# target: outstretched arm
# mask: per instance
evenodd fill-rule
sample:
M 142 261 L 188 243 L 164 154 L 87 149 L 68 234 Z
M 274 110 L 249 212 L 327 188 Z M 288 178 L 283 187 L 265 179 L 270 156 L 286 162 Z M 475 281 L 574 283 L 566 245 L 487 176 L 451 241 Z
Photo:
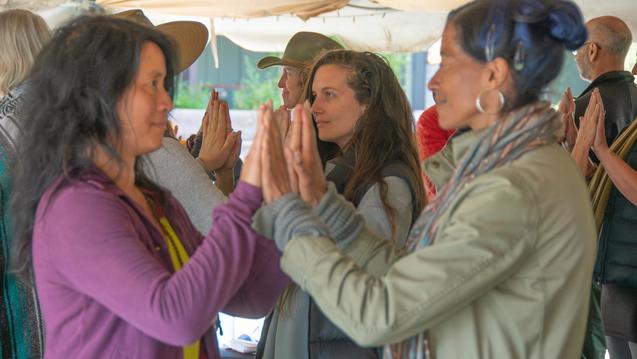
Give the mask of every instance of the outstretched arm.
M 593 144 L 593 149 L 612 182 L 617 188 L 633 205 L 637 206 L 637 170 L 633 168 L 622 159 L 610 150 L 606 141 L 603 123 L 598 123 L 597 125 L 595 138 Z M 632 145 L 636 146 L 637 144 Z
M 345 249 L 346 255 L 330 238 L 310 236 L 293 236 L 285 248 L 281 264 L 284 272 L 315 300 L 325 315 L 361 346 L 375 346 L 398 341 L 417 334 L 445 320 L 479 296 L 508 278 L 521 260 L 527 256 L 536 235 L 533 215 L 519 209 L 533 201 L 509 182 L 503 181 L 496 183 L 475 183 L 467 191 L 472 198 L 454 209 L 454 218 L 437 237 L 437 244 L 414 252 L 397 260 L 396 252 L 388 242 L 364 231 Z M 492 210 L 497 210 L 498 216 L 484 215 Z M 494 203 L 493 208 L 484 207 L 484 203 Z M 366 250 L 366 256 L 359 255 Z

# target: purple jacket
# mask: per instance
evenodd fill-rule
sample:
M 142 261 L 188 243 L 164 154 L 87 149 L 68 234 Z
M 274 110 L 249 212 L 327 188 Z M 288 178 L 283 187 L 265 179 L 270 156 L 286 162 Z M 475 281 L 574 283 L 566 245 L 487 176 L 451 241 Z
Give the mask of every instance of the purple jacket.
M 191 256 L 189 262 L 177 273 L 173 272 L 162 232 L 131 199 L 100 171 L 82 176 L 81 180 L 58 179 L 44 194 L 38 205 L 33 234 L 33 261 L 36 283 L 46 329 L 45 358 L 182 358 L 182 347 L 202 337 L 208 359 L 219 358 L 215 334 L 212 328 L 214 316 L 220 311 L 240 316 L 257 318 L 266 315 L 287 283 L 287 279 L 279 270 L 279 254 L 272 242 L 257 235 L 250 227 L 252 215 L 262 203 L 261 189 L 240 182 L 228 202 L 214 209 L 212 230 L 204 237 L 193 227 L 181 205 L 167 192 L 165 206 L 169 221 Z

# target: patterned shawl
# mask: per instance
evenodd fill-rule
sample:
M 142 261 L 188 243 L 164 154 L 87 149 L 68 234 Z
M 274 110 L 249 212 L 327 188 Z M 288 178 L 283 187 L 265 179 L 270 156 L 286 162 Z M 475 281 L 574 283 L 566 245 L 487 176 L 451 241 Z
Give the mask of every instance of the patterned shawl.
M 1 246 L 0 257 L 0 330 L 0 358 L 22 359 L 33 358 L 42 358 L 44 335 L 37 295 L 33 283 L 25 284 L 16 278 L 14 274 L 8 272 L 9 266 L 9 258 L 12 236 L 12 228 L 10 214 L 10 200 L 12 175 L 10 166 L 15 157 L 16 141 L 23 120 L 20 110 L 24 105 L 24 86 L 20 86 L 13 89 L 0 100 L 0 242 Z
M 558 142 L 563 135 L 564 131 L 559 115 L 553 110 L 548 102 L 537 102 L 510 113 L 490 127 L 483 131 L 475 145 L 471 147 L 458 163 L 449 181 L 439 192 L 437 196 L 423 211 L 413 227 L 408 240 L 409 249 L 413 251 L 433 244 L 444 213 L 455 201 L 458 194 L 463 186 L 477 177 L 515 160 L 529 151 L 548 144 Z M 386 346 L 384 352 L 384 358 L 397 359 L 416 359 L 431 358 L 427 332 L 425 331 L 400 343 Z

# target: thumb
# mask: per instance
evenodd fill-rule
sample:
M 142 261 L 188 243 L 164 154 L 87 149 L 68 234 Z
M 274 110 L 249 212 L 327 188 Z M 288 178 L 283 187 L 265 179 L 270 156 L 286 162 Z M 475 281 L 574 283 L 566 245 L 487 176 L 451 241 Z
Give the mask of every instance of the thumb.
M 241 135 L 242 135 L 241 131 L 236 131 L 231 134 L 231 135 L 235 137 L 233 149 L 233 154 L 237 154 L 240 152 L 242 144 L 242 139 Z
M 227 136 L 226 137 L 223 145 L 220 151 L 223 154 L 227 156 L 232 150 L 234 148 L 236 140 L 236 136 L 232 133 Z

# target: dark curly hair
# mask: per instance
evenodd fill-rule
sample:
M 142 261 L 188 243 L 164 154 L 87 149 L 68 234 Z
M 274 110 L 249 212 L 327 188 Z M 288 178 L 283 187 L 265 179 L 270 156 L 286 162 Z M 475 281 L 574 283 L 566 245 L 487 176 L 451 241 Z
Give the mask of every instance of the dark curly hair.
M 12 200 L 12 213 L 15 237 L 12 247 L 12 270 L 23 279 L 28 279 L 32 271 L 32 233 L 37 205 L 42 195 L 57 177 L 63 175 L 69 178 L 76 178 L 94 167 L 93 158 L 96 149 L 102 149 L 122 166 L 123 162 L 117 151 L 109 142 L 109 138 L 121 139 L 121 130 L 116 108 L 125 91 L 132 83 L 138 70 L 142 48 L 146 42 L 156 43 L 164 54 L 166 66 L 165 88 L 172 94 L 173 80 L 174 46 L 166 36 L 152 28 L 143 26 L 129 21 L 102 16 L 77 18 L 58 30 L 41 52 L 34 65 L 27 88 L 26 103 L 31 105 L 25 111 L 24 133 L 18 138 L 17 159 L 15 165 L 14 190 Z M 162 192 L 144 174 L 139 158 L 135 163 L 136 182 L 139 186 Z

